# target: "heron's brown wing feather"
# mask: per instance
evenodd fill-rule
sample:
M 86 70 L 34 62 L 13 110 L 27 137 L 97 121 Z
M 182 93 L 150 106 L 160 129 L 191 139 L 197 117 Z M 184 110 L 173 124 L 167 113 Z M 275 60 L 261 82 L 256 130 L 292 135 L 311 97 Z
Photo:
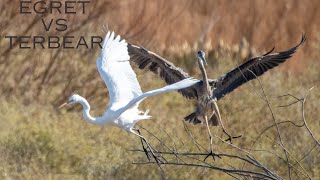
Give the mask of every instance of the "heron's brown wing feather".
M 217 98 L 218 100 L 238 87 L 247 82 L 261 75 L 265 72 L 275 67 L 289 59 L 296 51 L 299 46 L 306 40 L 305 36 L 303 35 L 300 43 L 296 46 L 288 50 L 277 53 L 270 54 L 270 52 L 262 56 L 251 59 L 243 64 L 220 77 L 215 81 L 215 88 L 213 92 L 213 98 Z
M 130 61 L 134 63 L 138 68 L 143 69 L 147 69 L 156 74 L 168 84 L 172 84 L 182 80 L 186 78 L 189 78 L 190 76 L 180 68 L 177 67 L 172 63 L 152 52 L 147 50 L 144 48 L 129 44 L 128 45 L 128 50 L 130 57 Z M 197 96 L 197 83 L 196 85 L 180 90 L 178 90 L 184 97 L 189 98 L 196 98 Z

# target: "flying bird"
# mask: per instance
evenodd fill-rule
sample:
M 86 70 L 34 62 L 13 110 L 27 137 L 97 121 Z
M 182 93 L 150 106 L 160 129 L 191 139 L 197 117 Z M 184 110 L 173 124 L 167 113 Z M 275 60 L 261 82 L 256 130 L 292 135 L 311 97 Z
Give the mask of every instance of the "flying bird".
M 220 120 L 223 130 L 228 136 L 228 141 L 236 137 L 231 137 L 225 130 L 222 123 L 218 107 L 215 101 L 217 101 L 243 84 L 259 76 L 289 59 L 296 51 L 299 46 L 304 43 L 306 39 L 304 35 L 303 35 L 300 43 L 296 46 L 284 51 L 277 53 L 272 53 L 273 49 L 269 52 L 261 56 L 253 58 L 216 79 L 208 79 L 204 66 L 207 65 L 203 51 L 199 51 L 197 61 L 202 74 L 202 80 L 196 84 L 188 88 L 178 90 L 183 96 L 189 99 L 197 99 L 195 111 L 184 118 L 185 121 L 195 124 L 204 123 L 208 125 L 215 126 L 219 125 L 218 120 Z M 175 66 L 174 64 L 153 52 L 141 47 L 130 44 L 128 44 L 128 49 L 131 61 L 141 69 L 147 69 L 156 74 L 168 84 L 171 84 L 187 78 L 192 77 L 180 68 Z M 210 155 L 214 156 L 215 155 L 212 151 L 212 139 L 209 127 L 208 127 L 211 151 Z
M 96 65 L 100 75 L 104 81 L 108 89 L 110 98 L 107 110 L 101 117 L 92 117 L 90 114 L 90 106 L 87 100 L 79 95 L 75 94 L 68 98 L 68 101 L 60 106 L 60 108 L 68 104 L 80 103 L 83 107 L 82 111 L 84 119 L 90 123 L 104 126 L 113 125 L 132 133 L 143 139 L 148 146 L 156 161 L 158 161 L 150 146 L 142 135 L 134 129 L 134 125 L 141 120 L 150 119 L 151 117 L 148 112 L 144 112 L 138 109 L 139 104 L 146 98 L 154 95 L 171 91 L 178 90 L 189 87 L 199 82 L 199 81 L 192 78 L 185 78 L 175 83 L 171 84 L 159 89 L 153 90 L 143 93 L 133 70 L 129 62 L 130 57 L 128 53 L 127 44 L 125 40 L 121 40 L 120 36 L 115 37 L 114 31 L 113 33 L 108 32 L 104 40 L 101 53 L 96 62 Z

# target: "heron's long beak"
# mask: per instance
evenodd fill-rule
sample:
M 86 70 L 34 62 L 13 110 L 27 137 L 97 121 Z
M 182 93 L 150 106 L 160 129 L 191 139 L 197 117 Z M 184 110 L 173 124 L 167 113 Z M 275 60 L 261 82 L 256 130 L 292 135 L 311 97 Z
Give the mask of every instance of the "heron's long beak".
M 200 56 L 201 60 L 203 61 L 206 66 L 207 64 L 207 62 L 205 58 L 206 57 Z
M 207 62 L 205 58 L 202 60 L 204 61 L 206 66 L 207 66 Z
M 57 108 L 59 109 L 69 104 L 66 102 L 62 104 Z

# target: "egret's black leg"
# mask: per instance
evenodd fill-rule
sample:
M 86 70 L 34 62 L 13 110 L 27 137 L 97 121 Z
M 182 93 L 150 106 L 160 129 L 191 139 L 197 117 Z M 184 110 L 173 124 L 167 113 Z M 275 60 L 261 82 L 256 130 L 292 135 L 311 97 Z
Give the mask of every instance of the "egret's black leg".
M 161 162 L 162 163 L 163 163 L 156 155 L 154 152 L 153 148 L 151 146 L 143 136 L 136 132 L 132 129 L 130 129 L 130 133 L 131 132 L 136 135 L 143 139 L 143 140 L 147 145 L 150 150 L 151 153 L 153 157 L 158 165 L 159 167 Z
M 144 139 L 140 137 L 140 139 L 142 146 L 143 150 L 145 153 L 148 160 L 150 161 L 151 159 L 146 148 L 145 147 L 143 142 L 145 142 L 146 143 Z M 139 129 L 138 129 L 135 130 L 137 131 L 140 136 L 141 134 Z

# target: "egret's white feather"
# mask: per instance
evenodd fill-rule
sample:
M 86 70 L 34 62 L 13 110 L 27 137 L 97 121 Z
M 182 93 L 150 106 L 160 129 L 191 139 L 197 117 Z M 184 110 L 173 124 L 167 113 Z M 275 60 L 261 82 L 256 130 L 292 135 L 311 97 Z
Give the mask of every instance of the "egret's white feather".
M 158 89 L 149 91 L 135 98 L 128 103 L 124 108 L 125 109 L 127 109 L 133 106 L 137 105 L 141 102 L 146 98 L 150 96 L 153 96 L 162 93 L 168 92 L 185 88 L 189 87 L 201 81 L 193 78 L 186 78 L 186 79 L 179 81 L 176 83 L 169 85 L 166 86 Z
M 127 48 L 127 44 L 125 40 L 120 41 L 120 36 L 118 35 L 114 40 L 114 32 L 112 32 L 110 36 L 108 33 L 104 41 L 102 51 L 100 56 L 97 61 L 97 68 L 107 87 L 109 91 L 110 99 L 109 104 L 109 108 L 116 109 L 124 106 L 134 98 L 142 94 L 141 88 L 137 80 L 136 75 L 132 69 L 129 63 L 129 57 Z

